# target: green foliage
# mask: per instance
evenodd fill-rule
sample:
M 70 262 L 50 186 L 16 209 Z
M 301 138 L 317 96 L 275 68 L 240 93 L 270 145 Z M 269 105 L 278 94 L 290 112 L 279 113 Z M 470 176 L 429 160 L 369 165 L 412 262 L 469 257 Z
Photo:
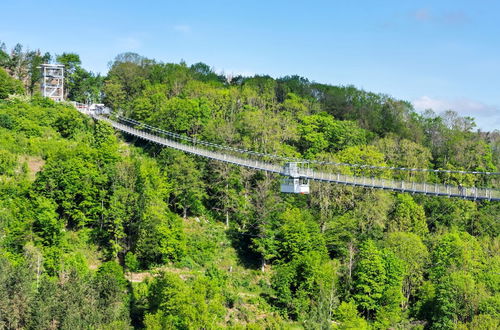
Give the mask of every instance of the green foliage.
M 281 262 L 289 262 L 296 258 L 314 251 L 318 252 L 320 256 L 326 255 L 325 243 L 317 225 L 309 214 L 296 208 L 286 210 L 280 217 L 280 228 L 278 234 L 276 235 L 277 245 L 277 256 Z
M 224 240 L 224 237 L 221 237 L 220 229 L 216 224 L 206 223 L 203 222 L 194 226 L 194 228 L 186 228 L 186 253 L 183 262 L 191 266 L 194 262 L 194 265 L 206 266 L 213 262 L 217 257 L 220 250 L 220 242 Z
M 335 319 L 341 324 L 337 327 L 340 329 L 368 329 L 370 328 L 366 320 L 359 316 L 356 305 L 351 301 L 349 302 L 342 302 L 335 312 Z
M 385 289 L 384 283 L 388 280 L 382 255 L 372 240 L 366 240 L 360 247 L 357 264 L 355 269 L 354 278 L 354 293 L 353 297 L 363 314 L 371 318 L 378 309 Z
M 436 313 L 434 317 L 434 327 L 438 329 L 444 329 L 453 328 L 458 321 L 463 322 L 471 321 L 474 316 L 477 312 L 480 299 L 484 293 L 484 289 L 476 283 L 472 275 L 462 271 L 453 272 L 444 276 L 437 288 L 436 297 Z
M 165 272 L 155 279 L 151 286 L 149 298 L 150 313 L 145 318 L 145 322 L 146 328 L 154 329 L 177 328 L 188 329 L 213 328 L 220 321 L 224 311 L 222 304 L 223 300 L 220 290 L 212 280 L 203 276 L 200 276 L 187 282 L 183 281 L 175 274 Z
M 123 270 L 119 264 L 113 261 L 109 261 L 102 264 L 97 271 L 95 279 L 97 288 L 99 293 L 100 300 L 102 301 L 102 307 L 104 308 L 109 306 L 109 302 L 122 300 L 126 298 L 127 281 L 125 279 L 124 275 Z
M 432 154 L 428 148 L 416 142 L 405 139 L 401 139 L 395 136 L 388 136 L 375 142 L 375 146 L 385 155 L 386 162 L 390 166 L 408 168 L 429 168 L 432 166 L 431 162 Z M 419 172 L 401 171 L 398 173 L 394 173 L 394 176 L 399 179 L 409 181 L 429 181 L 429 174 L 425 172 Z
M 454 270 L 463 270 L 478 274 L 483 268 L 483 252 L 475 238 L 466 233 L 459 233 L 453 232 L 440 236 L 432 251 L 431 257 L 433 266 L 430 272 L 431 278 L 438 280 L 444 276 L 445 276 L 449 269 Z
M 0 175 L 12 175 L 14 174 L 14 170 L 17 164 L 17 157 L 13 154 L 10 152 L 6 150 L 0 150 Z
M 101 199 L 102 185 L 106 183 L 106 178 L 93 160 L 96 151 L 86 146 L 81 145 L 76 149 L 69 152 L 61 153 L 56 154 L 48 159 L 44 169 L 37 178 L 35 184 L 35 190 L 41 194 L 54 200 L 58 205 L 58 211 L 61 216 L 69 226 L 74 227 L 82 226 L 86 223 L 96 222 L 103 211 L 101 203 Z
M 203 180 L 201 178 L 202 172 L 191 157 L 179 152 L 171 151 L 165 153 L 166 158 L 167 174 L 174 188 L 170 202 L 174 207 L 182 212 L 184 219 L 190 213 L 195 215 L 199 215 L 204 211 L 203 200 L 206 196 Z
M 203 100 L 191 99 L 188 100 L 174 97 L 165 101 L 155 113 L 152 119 L 155 122 L 161 122 L 165 123 L 162 128 L 171 131 L 183 132 L 191 134 L 199 133 L 201 129 L 207 122 L 210 117 L 210 112 L 211 110 Z
M 294 319 L 300 320 L 305 319 L 310 309 L 311 301 L 317 298 L 320 292 L 320 288 L 323 278 L 323 274 L 324 270 L 321 266 L 323 259 L 320 253 L 316 252 L 311 252 L 308 254 L 299 256 L 287 263 L 277 266 L 276 272 L 272 280 L 272 286 L 276 293 L 276 305 L 282 310 L 284 314 Z
M 352 164 L 361 164 L 379 166 L 385 166 L 387 165 L 384 160 L 384 155 L 378 151 L 375 147 L 371 146 L 352 146 L 354 147 L 349 147 L 337 153 L 337 156 L 340 162 Z M 364 170 L 360 168 L 345 168 L 346 174 L 362 175 L 367 176 L 377 176 L 384 175 L 383 171 L 379 169 L 372 169 Z
M 174 214 L 165 214 L 165 208 L 160 208 L 153 206 L 149 206 L 142 214 L 143 223 L 140 230 L 136 248 L 136 252 L 143 266 L 147 268 L 152 265 L 165 263 L 166 262 L 179 260 L 185 253 L 186 246 L 185 237 L 182 231 L 182 220 Z
M 137 271 L 139 268 L 139 262 L 136 256 L 132 252 L 128 252 L 125 256 L 125 268 L 132 272 Z
M 315 115 L 303 116 L 299 128 L 301 138 L 299 142 L 301 149 L 306 156 L 313 157 L 317 154 L 326 151 L 333 152 L 353 146 L 366 144 L 369 137 L 368 131 L 359 128 L 354 122 L 346 121 L 337 121 L 331 116 L 325 113 Z
M 423 205 L 426 212 L 426 215 L 430 230 L 437 231 L 443 230 L 446 228 L 452 228 L 464 231 L 472 231 L 475 225 L 480 225 L 476 221 L 475 217 L 477 216 L 477 204 L 471 201 L 453 199 L 433 198 L 429 198 L 423 201 Z M 487 216 L 488 212 L 482 212 L 483 216 Z M 493 232 L 496 227 L 491 227 L 487 229 L 493 228 Z
M 33 290 L 32 283 L 34 274 L 23 264 L 13 265 L 6 259 L 0 256 L 0 326 L 7 328 L 20 328 L 25 327 L 29 318 L 30 310 L 30 306 L 33 300 Z
M 327 247 L 330 254 L 334 256 L 344 257 L 348 255 L 349 245 L 352 245 L 356 240 L 356 234 L 358 225 L 357 220 L 352 213 L 347 213 L 343 215 L 336 217 L 330 222 L 328 224 L 324 234 Z
M 41 239 L 43 244 L 49 246 L 54 245 L 58 245 L 61 239 L 62 233 L 64 226 L 56 211 L 56 204 L 51 200 L 41 196 L 39 196 L 33 199 L 33 206 L 32 210 L 33 214 L 33 229 Z
M 422 284 L 426 267 L 429 261 L 429 254 L 427 248 L 423 243 L 421 238 L 417 235 L 412 233 L 398 232 L 393 232 L 388 235 L 384 243 L 402 262 L 403 268 L 403 286 L 402 291 L 407 302 L 408 302 L 417 295 L 417 290 Z
M 49 328 L 56 323 L 63 328 L 102 328 L 113 323 L 121 328 L 126 327 L 129 323 L 126 307 L 122 300 L 124 296 L 123 285 L 118 292 L 114 289 L 119 278 L 111 275 L 113 266 L 106 266 L 93 278 L 87 275 L 80 274 L 74 270 L 67 273 L 64 280 L 42 276 L 36 259 L 27 256 L 28 263 L 15 266 L 11 264 L 5 258 L 0 258 L 0 324 L 6 328 Z
M 389 224 L 389 231 L 398 231 L 411 232 L 423 237 L 428 231 L 424 209 L 421 205 L 417 204 L 409 194 L 398 194 L 396 197 L 396 202 L 394 210 L 392 214 L 391 221 Z
M 4 99 L 8 97 L 9 95 L 14 94 L 20 94 L 24 92 L 24 89 L 21 82 L 18 80 L 11 78 L 1 67 L 0 70 L 0 99 Z
M 333 185 L 312 186 L 313 193 L 305 197 L 279 194 L 277 177 L 201 159 L 125 137 L 126 144 L 107 123 L 92 121 L 71 108 L 36 95 L 0 100 L 0 327 L 13 328 L 156 328 L 284 328 L 288 327 L 362 329 L 373 328 L 497 328 L 499 311 L 498 203 L 416 196 Z M 265 76 L 227 78 L 219 76 L 205 63 L 157 63 L 132 52 L 118 55 L 104 78 L 82 69 L 78 54 L 64 53 L 57 58 L 66 68 L 68 98 L 80 102 L 104 100 L 114 111 L 158 127 L 203 140 L 285 156 L 370 165 L 496 171 L 499 154 L 497 134 L 474 133 L 474 121 L 451 112 L 416 114 L 408 102 L 354 88 L 319 84 L 295 75 L 277 79 Z M 38 64 L 51 56 L 24 50 L 19 44 L 9 54 L 0 46 L 0 99 L 25 90 L 32 94 L 38 88 Z M 489 176 L 396 171 L 339 166 L 334 169 L 344 174 L 454 184 L 492 186 L 498 183 Z M 121 263 L 127 271 L 127 277 L 139 282 L 127 282 Z

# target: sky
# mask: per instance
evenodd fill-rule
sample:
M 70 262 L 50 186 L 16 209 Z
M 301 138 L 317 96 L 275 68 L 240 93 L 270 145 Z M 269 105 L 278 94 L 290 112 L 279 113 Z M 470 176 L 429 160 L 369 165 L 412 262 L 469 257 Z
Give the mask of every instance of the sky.
M 219 72 L 248 75 L 265 74 L 275 77 L 296 74 L 317 82 L 335 85 L 353 85 L 367 91 L 387 94 L 399 99 L 411 101 L 418 112 L 430 108 L 438 112 L 452 109 L 464 116 L 473 116 L 481 130 L 500 129 L 500 0 L 372 1 L 298 1 L 290 0 L 216 1 L 152 1 L 105 0 L 68 1 L 0 0 L 0 42 L 5 42 L 9 50 L 17 43 L 54 54 L 73 51 L 80 55 L 83 67 L 94 72 L 107 73 L 109 63 L 119 53 L 130 51 L 164 62 L 177 62 L 184 60 L 189 64 L 204 62 Z

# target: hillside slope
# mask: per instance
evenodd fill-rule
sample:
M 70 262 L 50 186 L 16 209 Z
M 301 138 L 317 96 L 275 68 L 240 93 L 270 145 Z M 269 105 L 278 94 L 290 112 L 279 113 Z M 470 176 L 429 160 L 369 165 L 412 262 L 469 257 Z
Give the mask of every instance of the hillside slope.
M 21 91 L 14 82 L 0 103 L 0 326 L 7 328 L 224 328 L 454 328 L 497 328 L 499 324 L 500 204 L 412 195 L 313 183 L 311 196 L 280 194 L 278 177 L 191 156 L 116 133 L 109 125 L 89 119 L 70 107 L 36 96 L 6 96 Z M 416 114 L 408 103 L 348 87 L 340 87 L 311 83 L 303 78 L 237 77 L 228 82 L 203 65 L 162 64 L 132 55 L 116 60 L 104 82 L 105 102 L 123 114 L 161 128 L 223 144 L 287 156 L 386 166 L 498 171 L 499 156 L 495 136 L 473 131 L 473 121 L 453 114 Z M 498 179 L 483 175 L 418 173 L 411 172 L 369 173 L 370 169 L 339 169 L 353 174 L 380 175 L 392 178 L 483 186 L 498 186 Z

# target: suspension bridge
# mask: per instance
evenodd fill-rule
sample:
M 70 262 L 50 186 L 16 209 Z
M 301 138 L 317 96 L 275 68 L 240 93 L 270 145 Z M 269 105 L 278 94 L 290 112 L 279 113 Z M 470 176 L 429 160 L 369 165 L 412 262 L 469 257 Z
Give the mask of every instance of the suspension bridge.
M 355 164 L 333 163 L 301 160 L 262 153 L 216 144 L 196 139 L 171 132 L 165 131 L 125 117 L 117 116 L 112 117 L 103 115 L 96 111 L 92 110 L 86 105 L 75 103 L 75 107 L 81 112 L 91 116 L 97 120 L 104 121 L 108 123 L 117 130 L 146 141 L 202 157 L 261 171 L 278 174 L 286 178 L 281 183 L 282 192 L 309 193 L 309 180 L 321 182 L 368 188 L 434 196 L 442 196 L 472 200 L 479 200 L 500 201 L 500 190 L 492 188 L 466 187 L 458 185 L 453 185 L 423 182 L 412 182 L 364 176 L 347 175 L 339 173 L 332 173 L 322 170 L 315 170 L 309 167 L 301 167 L 300 164 L 335 165 L 375 169 L 400 170 L 455 173 L 492 175 L 500 175 L 500 173 L 438 170 L 426 169 L 411 169 Z M 235 152 L 242 156 L 235 156 Z

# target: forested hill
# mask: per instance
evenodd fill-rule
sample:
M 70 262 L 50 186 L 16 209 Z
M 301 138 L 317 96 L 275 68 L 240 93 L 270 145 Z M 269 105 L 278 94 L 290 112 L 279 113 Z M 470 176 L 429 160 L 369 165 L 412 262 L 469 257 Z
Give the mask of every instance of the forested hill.
M 70 106 L 39 97 L 37 66 L 52 56 L 23 50 L 20 46 L 9 52 L 0 50 L 0 328 L 126 329 L 131 328 L 164 329 L 262 328 L 423 329 L 495 329 L 500 327 L 500 204 L 394 193 L 326 184 L 312 184 L 310 196 L 280 194 L 278 177 L 192 156 L 118 134 L 108 125 L 85 117 Z M 167 130 L 221 144 L 285 156 L 382 166 L 498 172 L 500 168 L 500 133 L 476 131 L 473 119 L 461 117 L 451 111 L 438 115 L 431 111 L 416 114 L 410 103 L 348 86 L 330 86 L 294 76 L 275 79 L 267 76 L 229 77 L 214 73 L 207 64 L 162 63 L 129 53 L 117 56 L 105 77 L 84 70 L 77 54 L 65 53 L 54 59 L 66 66 L 67 98 L 81 102 L 104 102 L 118 113 Z M 486 175 L 401 171 L 375 174 L 391 178 L 498 188 L 498 178 Z M 364 175 L 363 169 L 338 169 Z

